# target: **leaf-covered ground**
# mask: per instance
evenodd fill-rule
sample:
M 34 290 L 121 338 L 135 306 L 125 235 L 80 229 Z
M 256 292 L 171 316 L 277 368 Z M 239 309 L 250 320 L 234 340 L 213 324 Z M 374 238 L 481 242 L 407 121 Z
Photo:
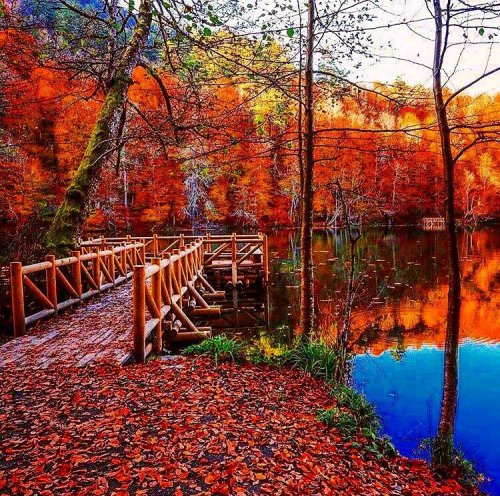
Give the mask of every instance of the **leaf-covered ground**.
M 45 370 L 0 368 L 0 494 L 38 495 L 103 494 L 192 495 L 196 494 L 351 495 L 418 495 L 471 494 L 452 481 L 436 480 L 423 462 L 397 458 L 389 462 L 378 462 L 374 456 L 354 447 L 333 429 L 328 429 L 316 420 L 316 410 L 333 404 L 319 382 L 298 371 L 226 364 L 215 368 L 207 359 L 178 359 L 124 367 L 98 365 L 84 368 L 51 367 Z
M 41 321 L 24 336 L 12 340 L 0 346 L 0 367 L 14 365 L 18 367 L 43 368 L 64 365 L 84 366 L 90 363 L 112 363 L 119 365 L 130 356 L 133 339 L 130 322 L 132 318 L 131 283 L 129 282 L 117 288 L 61 314 L 55 318 Z

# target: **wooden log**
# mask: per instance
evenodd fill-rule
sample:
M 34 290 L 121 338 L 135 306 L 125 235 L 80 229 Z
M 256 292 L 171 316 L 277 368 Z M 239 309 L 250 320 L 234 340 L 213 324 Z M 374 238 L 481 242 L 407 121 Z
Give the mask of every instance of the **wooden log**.
M 196 289 L 193 283 L 189 283 L 188 286 L 188 290 L 190 294 L 202 308 L 207 308 L 209 307 L 208 303 L 204 300 L 202 296 Z
M 94 255 L 95 253 L 95 257 L 93 260 L 93 278 L 97 287 L 98 290 L 102 289 L 101 288 L 101 274 L 100 265 L 101 267 L 100 258 L 100 254 L 98 250 L 95 250 Z
M 112 279 L 113 285 L 116 285 L 115 268 L 115 256 L 113 250 L 112 252 L 109 256 L 109 265 L 108 267 L 109 273 Z
M 79 250 L 71 252 L 73 257 L 77 258 L 77 260 L 71 267 L 73 286 L 79 298 L 81 298 L 83 291 L 82 281 L 81 266 L 81 261 L 80 259 L 81 255 Z
M 25 274 L 23 278 L 24 285 L 28 288 L 38 301 L 46 308 L 56 310 L 52 302 Z
M 45 260 L 51 263 L 51 267 L 46 269 L 46 289 L 47 297 L 51 303 L 53 308 L 57 311 L 57 284 L 56 259 L 54 255 L 47 255 Z
M 68 293 L 70 293 L 73 297 L 78 299 L 80 296 L 67 279 L 63 273 L 59 268 L 60 267 L 56 267 L 56 276 L 57 280 L 59 280 Z
M 146 358 L 145 351 L 145 293 L 146 289 L 145 272 L 145 267 L 141 265 L 134 267 L 133 288 L 133 327 L 134 355 L 136 360 L 141 363 L 144 363 Z
M 232 273 L 231 271 L 232 278 L 232 282 L 233 286 L 235 286 L 237 282 L 237 253 L 236 234 L 234 233 L 232 234 L 231 249 L 231 261 Z
M 206 328 L 210 330 L 190 332 L 191 331 L 181 331 L 177 333 L 172 336 L 171 341 L 175 343 L 185 342 L 196 341 L 202 340 L 210 337 L 211 335 L 211 328 Z
M 213 294 L 217 293 L 217 292 L 209 283 L 201 273 L 198 276 L 199 281 L 202 283 L 203 287 Z
M 230 243 L 226 243 L 228 242 L 224 243 L 214 252 L 212 253 L 211 254 L 204 262 L 205 265 L 209 265 L 215 258 L 225 250 L 227 249 Z
M 263 255 L 264 277 L 264 282 L 267 284 L 269 280 L 269 265 L 268 244 L 268 240 L 267 235 L 263 234 Z
M 173 263 L 173 273 L 178 286 L 178 294 L 181 299 L 182 297 L 182 285 L 183 287 L 182 278 L 182 264 L 180 259 Z M 176 255 L 180 256 L 180 250 L 178 249 L 174 249 L 174 255 Z
M 82 262 L 81 265 L 81 271 L 85 278 L 89 284 L 94 290 L 98 290 L 99 289 L 98 286 L 91 275 L 86 267 Z
M 196 308 L 191 311 L 190 315 L 192 316 L 214 318 L 219 318 L 221 315 L 221 307 L 219 306 L 211 306 L 213 307 L 203 308 Z
M 158 257 L 159 251 L 158 237 L 156 233 L 153 236 L 153 255 L 155 258 Z
M 152 259 L 152 265 L 157 265 L 159 270 L 152 276 L 152 296 L 155 303 L 159 310 L 159 322 L 155 328 L 154 333 L 154 344 L 153 348 L 156 354 L 161 354 L 163 348 L 162 337 L 162 317 L 161 313 L 162 301 L 162 274 L 163 270 L 161 267 L 161 259 L 156 257 Z M 156 236 L 154 241 L 157 242 Z
M 175 314 L 185 327 L 190 331 L 195 332 L 198 330 L 197 328 L 183 311 L 181 307 L 176 303 L 172 302 L 172 309 Z
M 101 271 L 104 275 L 105 280 L 106 280 L 110 283 L 114 284 L 114 277 L 112 277 L 105 263 L 105 258 L 101 256 L 100 257 L 100 267 Z
M 14 331 L 15 337 L 21 336 L 25 334 L 26 328 L 25 320 L 24 297 L 23 279 L 22 262 L 11 262 L 10 267 L 11 295 Z

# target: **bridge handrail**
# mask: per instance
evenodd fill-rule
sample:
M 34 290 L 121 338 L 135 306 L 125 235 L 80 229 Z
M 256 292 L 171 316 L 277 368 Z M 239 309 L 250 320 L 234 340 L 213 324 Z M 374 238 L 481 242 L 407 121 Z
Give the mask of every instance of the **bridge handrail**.
M 45 261 L 23 266 L 21 262 L 10 262 L 10 279 L 14 333 L 16 337 L 25 334 L 27 327 L 42 319 L 52 316 L 65 309 L 81 302 L 111 288 L 121 284 L 132 277 L 133 267 L 138 262 L 145 263 L 144 243 L 133 242 L 117 246 L 82 254 L 80 249 L 73 251 L 70 257 L 56 259 L 54 255 L 47 255 Z M 27 306 L 26 289 L 42 309 L 34 312 Z M 45 291 L 39 288 L 40 282 L 45 284 Z

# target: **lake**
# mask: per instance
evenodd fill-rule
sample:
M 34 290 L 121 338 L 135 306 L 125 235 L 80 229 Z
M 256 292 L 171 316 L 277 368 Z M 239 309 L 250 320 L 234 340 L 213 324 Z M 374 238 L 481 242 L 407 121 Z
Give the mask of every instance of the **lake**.
M 445 237 L 443 232 L 425 232 L 417 228 L 397 228 L 389 231 L 371 230 L 363 234 L 356 247 L 356 280 L 357 294 L 352 315 L 352 344 L 356 354 L 354 365 L 354 382 L 357 389 L 364 392 L 376 407 L 386 432 L 403 455 L 425 457 L 417 452 L 420 441 L 435 434 L 439 417 L 443 382 L 443 355 L 447 310 L 447 263 Z M 456 444 L 481 472 L 491 479 L 483 488 L 492 494 L 500 494 L 500 305 L 500 230 L 492 228 L 460 233 L 460 250 L 462 266 L 462 302 L 459 362 L 459 401 L 456 422 Z M 277 330 L 260 338 L 266 346 L 277 347 L 291 339 L 291 332 L 298 319 L 299 300 L 298 277 L 299 249 L 298 231 L 279 231 L 268 234 L 272 262 L 272 284 L 269 291 L 269 328 Z M 314 237 L 316 295 L 321 333 L 327 341 L 334 341 L 341 301 L 345 297 L 348 268 L 348 247 L 344 231 L 318 232 Z

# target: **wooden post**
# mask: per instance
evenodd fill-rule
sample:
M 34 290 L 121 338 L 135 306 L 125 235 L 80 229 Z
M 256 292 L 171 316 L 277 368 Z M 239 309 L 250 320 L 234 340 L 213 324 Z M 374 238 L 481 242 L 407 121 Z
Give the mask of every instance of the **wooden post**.
M 121 253 L 121 257 L 120 259 L 122 271 L 125 273 L 126 277 L 127 277 L 129 270 L 128 272 L 127 265 L 127 256 L 128 250 L 126 242 L 125 242 L 124 247 L 124 249 Z
M 207 252 L 211 253 L 210 252 L 212 251 L 211 236 L 209 232 L 208 232 L 206 237 L 207 239 Z
M 14 335 L 16 337 L 24 335 L 26 330 L 25 320 L 24 297 L 23 283 L 22 264 L 21 262 L 11 262 L 10 266 L 11 286 L 12 311 L 13 315 Z
M 71 265 L 71 269 L 73 286 L 75 290 L 78 294 L 80 298 L 83 292 L 82 284 L 81 267 L 81 259 L 80 261 L 81 254 L 79 250 L 70 252 L 72 256 L 77 258 L 77 261 Z
M 158 237 L 156 233 L 154 234 L 153 235 L 153 255 L 154 257 L 158 257 L 159 250 L 158 243 Z
M 182 234 L 180 234 L 179 243 L 179 248 L 182 249 L 184 248 L 185 244 L 184 239 L 184 235 Z
M 237 280 L 237 250 L 236 235 L 234 232 L 231 237 L 231 262 L 232 260 L 231 267 L 231 280 L 234 288 L 236 286 Z
M 113 285 L 114 287 L 116 284 L 115 265 L 114 252 L 114 248 L 115 247 L 111 246 L 110 249 L 112 253 L 109 255 L 109 259 L 108 270 L 111 276 Z
M 159 324 L 155 327 L 153 340 L 154 344 L 154 349 L 155 353 L 160 354 L 162 353 L 163 344 L 162 343 L 162 317 L 161 313 L 162 303 L 161 289 L 162 283 L 162 278 L 161 259 L 156 257 L 152 259 L 152 265 L 158 266 L 158 271 L 152 275 L 152 296 L 155 303 L 160 313 L 159 318 Z
M 47 297 L 50 301 L 57 315 L 57 279 L 56 272 L 55 255 L 47 255 L 44 259 L 52 264 L 46 271 L 46 283 Z
M 175 271 L 175 275 L 178 283 L 179 283 L 179 298 L 182 298 L 182 269 L 181 265 L 182 259 L 179 258 L 179 259 L 174 262 L 174 265 L 173 270 Z M 173 251 L 175 256 L 176 255 L 180 256 L 180 250 L 178 249 L 174 249 Z
M 141 248 L 140 246 L 140 251 L 142 262 L 140 263 L 145 264 L 146 264 L 146 252 L 145 239 L 143 238 L 141 242 L 142 244 Z
M 100 253 L 98 248 L 94 250 L 95 255 L 96 255 L 94 259 L 93 260 L 93 274 L 95 282 L 99 291 L 101 290 L 101 278 L 100 257 Z
M 133 269 L 133 328 L 134 350 L 135 359 L 141 363 L 145 363 L 145 291 L 146 287 L 145 274 L 145 267 L 142 265 L 138 266 L 136 265 Z
M 263 260 L 264 276 L 264 280 L 266 284 L 268 283 L 269 275 L 269 267 L 268 246 L 268 242 L 267 235 L 263 234 L 263 245 L 262 249 L 263 253 Z
M 163 275 L 166 289 L 166 304 L 171 305 L 171 298 L 173 294 L 172 283 L 172 264 L 170 258 L 171 258 L 169 253 L 164 253 L 162 258 L 168 260 L 168 264 L 165 268 L 165 271 Z

